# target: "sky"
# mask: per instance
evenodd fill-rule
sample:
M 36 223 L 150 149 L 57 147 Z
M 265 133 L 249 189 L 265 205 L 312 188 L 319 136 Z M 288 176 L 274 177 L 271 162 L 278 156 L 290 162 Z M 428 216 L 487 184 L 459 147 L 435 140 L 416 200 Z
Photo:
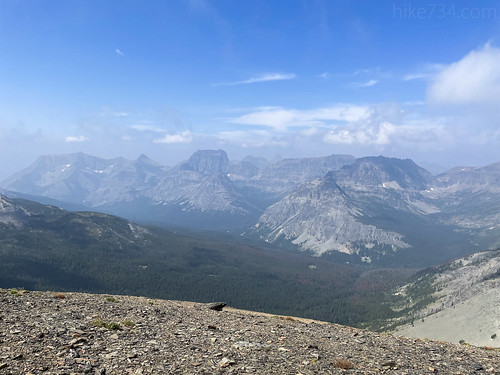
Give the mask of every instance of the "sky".
M 39 155 L 83 152 L 104 158 L 123 157 L 134 159 L 143 153 L 162 164 L 174 165 L 199 149 L 224 149 L 234 162 L 248 155 L 267 157 L 302 157 L 349 154 L 359 157 L 373 155 L 409 158 L 434 171 L 458 165 L 480 166 L 500 162 L 500 4 L 497 0 L 413 1 L 385 0 L 135 0 L 1 0 L 0 5 L 0 150 L 2 179 L 32 163 Z

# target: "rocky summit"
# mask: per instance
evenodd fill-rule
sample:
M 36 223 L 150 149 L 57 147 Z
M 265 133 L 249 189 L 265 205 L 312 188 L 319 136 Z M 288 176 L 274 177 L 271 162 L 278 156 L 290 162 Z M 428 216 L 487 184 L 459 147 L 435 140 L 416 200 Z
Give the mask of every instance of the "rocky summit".
M 500 351 L 489 348 L 481 348 L 435 341 L 395 337 L 323 322 L 237 310 L 225 306 L 222 311 L 212 310 L 210 304 L 149 299 L 140 297 L 44 292 L 32 292 L 12 289 L 0 291 L 0 374 L 216 374 L 220 373 L 249 374 L 431 374 L 500 374 Z

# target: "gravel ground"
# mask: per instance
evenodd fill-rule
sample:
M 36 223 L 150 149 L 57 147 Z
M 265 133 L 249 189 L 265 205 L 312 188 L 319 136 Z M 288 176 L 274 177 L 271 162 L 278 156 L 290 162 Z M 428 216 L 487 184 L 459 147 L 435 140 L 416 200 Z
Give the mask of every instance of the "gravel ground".
M 385 335 L 333 324 L 225 308 L 221 311 L 213 311 L 205 304 L 177 301 L 155 300 L 140 297 L 44 292 L 19 293 L 0 289 L 0 374 L 213 374 L 226 373 L 249 374 L 384 374 L 500 374 L 500 350 Z

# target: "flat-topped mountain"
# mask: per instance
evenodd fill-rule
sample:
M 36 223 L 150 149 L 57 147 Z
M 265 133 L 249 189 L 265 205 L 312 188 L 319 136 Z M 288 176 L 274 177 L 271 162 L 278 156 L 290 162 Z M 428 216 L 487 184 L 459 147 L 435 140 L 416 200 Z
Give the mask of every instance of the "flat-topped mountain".
M 202 174 L 211 175 L 216 175 L 228 172 L 230 163 L 229 159 L 225 151 L 218 149 L 220 150 L 201 150 L 194 153 L 187 161 L 180 164 L 178 168 L 182 170 L 191 170 Z
M 367 188 L 385 186 L 402 189 L 424 190 L 433 182 L 433 178 L 432 174 L 417 165 L 410 159 L 403 159 L 389 158 L 380 156 L 378 157 L 365 157 L 357 159 L 354 163 L 341 167 L 334 173 L 335 179 L 343 185 L 347 185 L 358 186 Z
M 452 374 L 497 373 L 500 368 L 500 352 L 491 350 L 442 342 L 395 337 L 342 326 L 284 316 L 270 315 L 226 308 L 221 311 L 210 310 L 207 305 L 186 302 L 150 299 L 140 297 L 44 292 L 29 292 L 14 290 L 0 290 L 0 329 L 1 335 L 0 374 L 39 373 L 80 373 L 103 374 L 148 373 L 154 374 L 179 373 L 202 374 L 213 373 L 302 374 L 372 374 L 389 372 L 411 374 L 434 373 Z

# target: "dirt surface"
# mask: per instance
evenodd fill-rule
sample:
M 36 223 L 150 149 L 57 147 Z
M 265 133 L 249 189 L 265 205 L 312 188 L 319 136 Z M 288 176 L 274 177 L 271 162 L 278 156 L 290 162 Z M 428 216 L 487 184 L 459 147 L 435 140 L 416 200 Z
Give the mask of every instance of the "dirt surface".
M 490 289 L 492 290 L 483 291 L 470 298 L 444 310 L 421 319 L 417 319 L 413 325 L 409 324 L 400 327 L 396 330 L 395 334 L 407 336 L 449 341 L 449 342 L 458 343 L 462 340 L 473 345 L 482 346 L 487 346 L 500 348 L 500 290 Z
M 327 323 L 225 308 L 221 311 L 210 310 L 208 305 L 188 302 L 155 300 L 140 297 L 44 292 L 23 292 L 0 290 L 0 374 L 216 374 L 220 373 L 255 374 L 384 374 L 500 374 L 500 351 L 463 345 L 390 336 Z

